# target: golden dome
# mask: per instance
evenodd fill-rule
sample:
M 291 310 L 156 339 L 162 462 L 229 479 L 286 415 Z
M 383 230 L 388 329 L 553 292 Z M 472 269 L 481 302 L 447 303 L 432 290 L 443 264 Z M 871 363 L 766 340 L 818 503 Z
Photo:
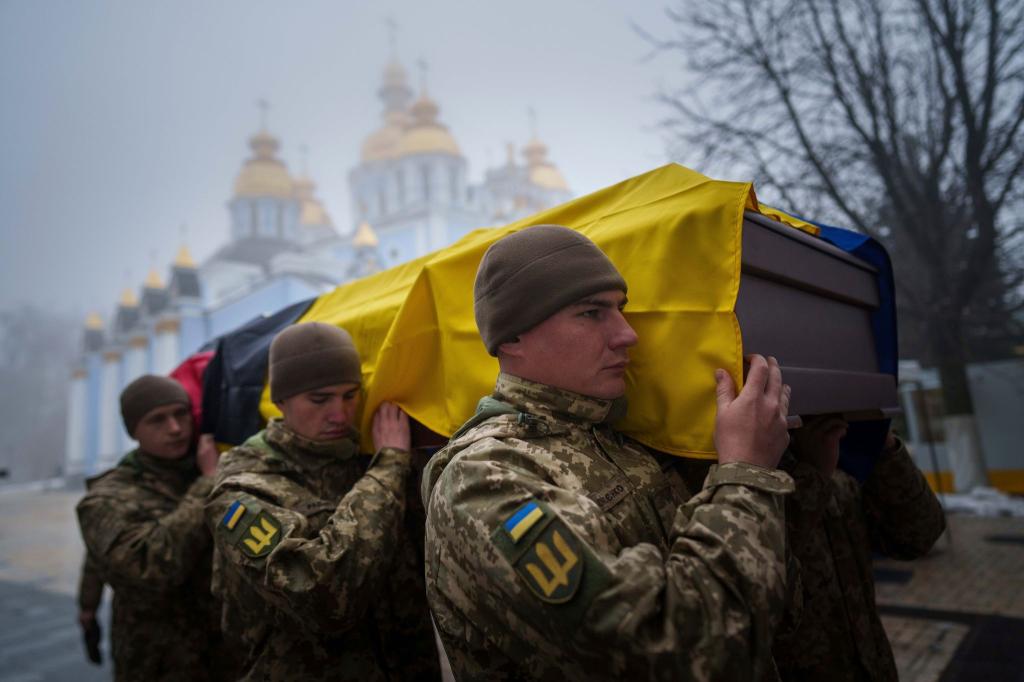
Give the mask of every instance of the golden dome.
M 130 288 L 125 288 L 122 293 L 120 300 L 120 305 L 123 307 L 136 307 L 138 304 L 138 299 L 134 291 Z
M 159 274 L 155 268 L 151 268 L 144 282 L 144 287 L 152 289 L 164 289 L 164 284 Z
M 398 146 L 408 117 L 403 112 L 394 111 L 388 113 L 383 126 L 369 135 L 364 141 L 361 150 L 361 158 L 362 162 L 382 160 L 393 158 L 398 155 Z
M 424 92 L 412 106 L 410 110 L 412 120 L 399 141 L 398 152 L 400 156 L 425 153 L 444 153 L 456 156 L 461 156 L 460 149 L 446 126 L 436 121 L 439 110 L 437 104 Z
M 376 234 L 368 222 L 363 221 L 358 227 L 352 241 L 354 246 L 361 248 L 372 248 L 378 246 L 379 240 Z
M 85 324 L 86 329 L 94 331 L 100 331 L 103 329 L 104 325 L 102 318 L 96 311 L 89 313 L 86 319 Z
M 174 262 L 174 266 L 181 268 L 195 269 L 196 265 L 187 246 L 182 244 L 178 251 Z
M 550 189 L 568 191 L 568 185 L 560 171 L 551 164 L 547 163 L 530 168 L 529 173 L 530 182 L 546 189 Z
M 333 224 L 326 210 L 319 200 L 314 195 L 316 186 L 313 180 L 304 175 L 294 180 L 294 197 L 300 201 L 300 224 L 304 226 L 332 226 Z
M 250 138 L 249 143 L 254 155 L 245 162 L 235 182 L 234 193 L 235 197 L 255 197 L 268 196 L 280 198 L 289 198 L 293 192 L 292 181 L 285 166 L 275 155 L 279 148 L 279 141 L 266 131 L 261 131 Z
M 545 189 L 568 191 L 568 185 L 561 173 L 547 158 L 548 149 L 546 145 L 534 136 L 524 147 L 522 152 L 528 166 L 530 182 Z

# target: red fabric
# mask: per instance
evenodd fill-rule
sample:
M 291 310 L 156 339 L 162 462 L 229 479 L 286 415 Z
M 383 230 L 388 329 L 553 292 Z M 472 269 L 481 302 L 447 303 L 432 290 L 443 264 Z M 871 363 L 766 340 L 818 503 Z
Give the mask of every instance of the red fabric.
M 202 422 L 202 410 L 203 376 L 207 366 L 214 355 L 214 351 L 206 351 L 193 354 L 187 358 L 168 375 L 179 382 L 185 389 L 191 399 L 193 422 L 197 429 Z

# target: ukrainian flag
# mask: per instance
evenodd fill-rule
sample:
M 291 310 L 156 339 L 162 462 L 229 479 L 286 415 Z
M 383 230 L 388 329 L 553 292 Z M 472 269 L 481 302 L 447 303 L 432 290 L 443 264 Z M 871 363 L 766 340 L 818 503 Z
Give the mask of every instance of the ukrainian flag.
M 246 511 L 246 508 L 240 501 L 236 500 L 227 510 L 221 522 L 228 530 L 233 530 Z
M 524 535 L 544 516 L 544 512 L 535 501 L 531 501 L 522 507 L 507 520 L 504 525 L 505 529 L 511 537 L 514 542 L 518 542 L 520 538 Z

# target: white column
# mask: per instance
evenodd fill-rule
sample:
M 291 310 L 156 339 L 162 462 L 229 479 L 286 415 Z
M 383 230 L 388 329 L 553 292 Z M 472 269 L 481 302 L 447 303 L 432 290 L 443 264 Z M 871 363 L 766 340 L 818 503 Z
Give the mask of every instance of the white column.
M 179 361 L 178 341 L 180 324 L 177 318 L 163 318 L 157 322 L 154 328 L 155 333 L 153 350 L 154 354 L 153 370 L 155 374 L 166 375 L 176 367 Z
M 84 369 L 76 369 L 73 373 L 69 384 L 68 407 L 66 427 L 65 459 L 64 474 L 68 477 L 75 477 L 84 474 L 86 449 L 85 414 L 86 392 L 86 373 Z
M 943 423 L 948 453 L 956 491 L 960 493 L 968 493 L 978 487 L 986 487 L 990 485 L 974 414 L 969 415 L 948 415 L 943 418 Z
M 99 470 L 103 470 L 115 464 L 122 453 L 119 451 L 121 426 L 120 419 L 119 398 L 121 387 L 119 367 L 121 354 L 116 350 L 108 350 L 103 355 L 103 361 L 100 393 L 99 454 Z
M 140 335 L 130 339 L 128 347 L 125 354 L 125 365 L 124 384 L 126 385 L 146 373 L 146 354 L 149 343 L 147 337 Z

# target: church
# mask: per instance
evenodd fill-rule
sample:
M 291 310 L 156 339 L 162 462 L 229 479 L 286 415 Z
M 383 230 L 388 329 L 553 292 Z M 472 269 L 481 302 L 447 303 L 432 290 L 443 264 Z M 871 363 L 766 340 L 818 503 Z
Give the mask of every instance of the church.
M 469 165 L 453 134 L 441 120 L 441 108 L 423 86 L 414 93 L 405 68 L 393 55 L 383 72 L 377 95 L 381 105 L 381 123 L 362 143 L 359 158 L 348 174 L 351 215 L 342 229 L 316 195 L 316 184 L 303 170 L 294 175 L 279 157 L 280 141 L 264 125 L 248 141 L 250 156 L 241 165 L 228 204 L 229 240 L 202 263 L 197 263 L 184 243 L 165 276 L 153 268 L 139 290 L 126 289 L 107 317 L 95 311 L 86 318 L 81 354 L 70 379 L 64 475 L 79 479 L 111 467 L 134 445 L 121 424 L 118 397 L 123 387 L 143 373 L 164 374 L 209 342 L 256 317 L 322 294 L 341 283 L 377 272 L 444 247 L 476 228 L 504 224 L 567 201 L 573 197 L 561 172 L 548 158 L 548 147 L 533 134 L 519 152 L 510 144 L 504 164 L 484 170 L 478 182 L 471 181 Z

